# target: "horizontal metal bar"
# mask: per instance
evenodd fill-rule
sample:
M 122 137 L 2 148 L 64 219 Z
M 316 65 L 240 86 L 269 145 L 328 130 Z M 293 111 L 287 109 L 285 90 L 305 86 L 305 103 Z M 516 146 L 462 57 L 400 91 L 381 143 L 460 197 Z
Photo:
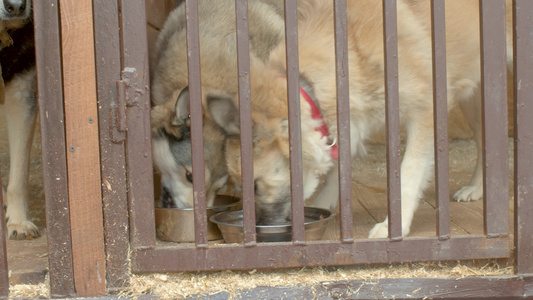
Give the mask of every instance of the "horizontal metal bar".
M 436 237 L 426 238 L 406 238 L 401 242 L 386 240 L 359 240 L 355 243 L 344 243 L 340 241 L 333 242 L 329 241 L 309 242 L 304 245 L 295 245 L 291 243 L 261 243 L 254 247 L 247 247 L 235 244 L 219 245 L 199 250 L 193 246 L 140 249 L 134 250 L 132 254 L 132 272 L 170 272 L 225 270 L 306 267 L 304 266 L 345 265 L 376 263 L 390 263 L 410 261 L 454 260 L 475 259 L 508 257 L 509 253 L 509 238 L 489 238 L 473 234 L 472 236 L 455 236 L 450 239 L 443 241 Z

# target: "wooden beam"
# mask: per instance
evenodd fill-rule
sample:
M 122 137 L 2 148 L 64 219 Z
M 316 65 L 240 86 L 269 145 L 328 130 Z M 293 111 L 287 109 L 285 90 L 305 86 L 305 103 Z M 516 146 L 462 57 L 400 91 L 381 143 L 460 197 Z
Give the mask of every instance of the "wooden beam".
M 65 116 L 69 199 L 75 286 L 78 297 L 98 296 L 105 294 L 105 268 L 100 166 L 95 66 L 93 19 L 92 0 L 60 0 L 63 73 L 64 83 L 63 87 L 65 107 Z

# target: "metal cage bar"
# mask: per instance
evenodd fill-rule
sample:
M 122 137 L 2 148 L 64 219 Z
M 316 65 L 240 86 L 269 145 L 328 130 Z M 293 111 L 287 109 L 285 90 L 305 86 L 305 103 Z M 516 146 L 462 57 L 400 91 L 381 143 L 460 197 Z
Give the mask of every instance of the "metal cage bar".
M 254 245 L 256 242 L 256 219 L 255 214 L 254 191 L 253 159 L 252 156 L 253 151 L 252 138 L 251 103 L 250 92 L 250 66 L 248 12 L 248 5 L 246 0 L 235 0 L 236 13 L 237 53 L 238 65 L 239 105 L 240 113 L 239 118 L 240 122 L 241 146 L 241 154 L 243 213 L 243 233 L 245 245 Z
M 448 124 L 447 120 L 448 116 L 447 95 L 446 54 L 445 13 L 445 0 L 431 0 L 431 7 L 432 33 L 432 48 L 433 76 L 434 112 L 435 174 L 435 185 L 437 200 L 437 236 L 441 239 L 446 239 L 450 238 L 450 212 L 449 203 L 450 199 L 449 186 L 449 163 L 448 140 Z
M 531 155 L 533 151 L 533 136 L 532 132 L 533 124 L 533 104 L 532 100 L 533 90 L 533 34 L 533 22 L 533 1 L 527 0 L 515 0 L 513 9 L 514 23 L 514 72 L 515 76 L 514 89 L 514 106 L 515 110 L 514 133 L 514 214 L 515 272 L 519 274 L 533 274 L 533 201 L 532 197 L 533 191 L 533 159 Z
M 387 185 L 388 209 L 389 238 L 395 240 L 402 240 L 401 202 L 401 181 L 400 166 L 401 162 L 400 151 L 400 145 L 401 141 L 400 134 L 399 105 L 398 59 L 397 20 L 397 11 L 396 0 L 383 0 L 383 19 L 384 39 L 385 73 L 386 123 L 387 149 L 387 172 L 388 176 Z
M 507 99 L 506 26 L 505 1 L 493 0 L 480 0 L 481 60 L 482 88 L 482 105 L 484 176 L 484 231 L 489 236 L 503 236 L 508 234 L 509 226 L 508 165 Z
M 299 70 L 298 47 L 298 40 L 297 1 L 285 0 L 285 34 L 287 66 L 287 89 L 288 101 L 289 123 L 290 163 L 291 195 L 292 203 L 291 207 L 292 231 L 293 242 L 297 244 L 305 243 L 304 218 L 303 180 L 302 159 L 301 155 L 302 151 L 301 136 L 300 113 Z
M 343 242 L 353 242 L 353 229 L 351 171 L 350 126 L 349 81 L 347 27 L 347 7 L 346 0 L 334 1 L 335 25 L 336 72 L 337 92 L 337 126 L 338 130 L 339 166 L 338 174 L 339 182 L 340 228 L 340 237 Z
M 187 31 L 188 66 L 191 120 L 191 146 L 194 151 L 191 151 L 192 155 L 193 179 L 194 203 L 195 239 L 197 247 L 202 248 L 207 247 L 207 227 L 206 206 L 205 183 L 205 167 L 203 159 L 203 129 L 202 110 L 201 87 L 200 52 L 199 30 L 198 7 L 198 1 L 186 1 Z

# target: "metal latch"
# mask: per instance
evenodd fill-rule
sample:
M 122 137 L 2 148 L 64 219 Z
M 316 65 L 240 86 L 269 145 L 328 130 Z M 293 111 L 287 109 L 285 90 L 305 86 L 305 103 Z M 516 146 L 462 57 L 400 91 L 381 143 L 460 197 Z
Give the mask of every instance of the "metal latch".
M 111 120 L 110 125 L 110 137 L 113 142 L 120 143 L 124 141 L 126 137 L 127 127 L 127 122 L 126 113 L 127 107 L 129 107 L 137 105 L 139 101 L 139 97 L 145 93 L 145 89 L 140 81 L 140 77 L 135 68 L 125 68 L 122 72 L 122 79 L 116 82 L 117 90 L 117 96 L 116 101 L 111 102 L 110 109 Z

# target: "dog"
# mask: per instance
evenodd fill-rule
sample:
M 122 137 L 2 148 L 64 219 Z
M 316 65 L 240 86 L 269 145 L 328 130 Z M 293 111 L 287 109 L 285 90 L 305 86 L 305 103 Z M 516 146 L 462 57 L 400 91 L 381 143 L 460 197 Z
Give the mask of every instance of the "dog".
M 180 4 L 168 17 L 160 33 L 151 57 L 151 96 L 153 107 L 151 112 L 152 144 L 153 161 L 156 171 L 160 173 L 162 190 L 159 206 L 166 207 L 189 208 L 193 206 L 190 126 L 187 57 L 185 4 Z M 213 95 L 232 98 L 237 97 L 238 89 L 235 6 L 235 0 L 200 0 L 198 4 L 199 13 L 202 101 Z M 248 0 L 250 48 L 250 55 L 265 62 L 270 52 L 284 37 L 283 0 Z M 224 149 L 226 137 L 222 129 L 215 125 L 210 118 L 203 116 L 203 125 L 205 175 L 207 206 L 212 205 L 217 193 L 226 186 L 228 176 L 225 162 Z
M 3 95 L 5 100 L 3 104 L 8 132 L 10 159 L 9 181 L 4 199 L 6 207 L 6 215 L 9 239 L 23 239 L 39 237 L 39 229 L 29 220 L 28 209 L 28 182 L 31 146 L 35 122 L 38 109 L 36 94 L 35 49 L 31 0 L 2 0 L 0 7 L 0 41 L 2 45 L 0 52 L 0 63 L 2 70 L 2 76 L 5 86 Z
M 430 1 L 399 0 L 397 4 L 400 113 L 400 119 L 407 132 L 406 147 L 401 165 L 402 235 L 408 236 L 413 217 L 423 193 L 433 173 L 434 152 Z M 308 199 L 316 191 L 321 177 L 336 174 L 335 148 L 332 144 L 337 136 L 336 105 L 334 15 L 331 1 L 309 0 L 298 2 L 299 16 L 298 27 L 302 162 L 304 199 Z M 290 184 L 286 63 L 285 44 L 281 43 L 273 51 L 267 63 L 251 58 L 251 81 L 254 179 L 257 222 L 263 224 L 285 223 L 290 216 L 291 195 Z M 378 1 L 347 1 L 347 17 L 349 70 L 351 150 L 353 156 L 364 153 L 364 140 L 385 125 L 385 101 L 382 2 Z M 448 106 L 460 105 L 475 133 L 479 157 L 478 163 L 470 184 L 457 192 L 454 197 L 459 201 L 477 200 L 482 196 L 480 101 L 480 69 L 479 0 L 448 0 L 446 3 Z M 237 99 L 213 96 L 206 99 L 206 108 L 214 121 L 227 134 L 226 158 L 229 175 L 235 183 L 241 182 L 239 128 L 239 119 L 226 116 L 238 116 Z M 388 219 L 372 227 L 369 238 L 386 238 L 388 234 Z M 507 1 L 508 68 L 512 65 L 510 1 Z M 330 208 L 337 206 L 338 195 L 319 200 L 312 205 Z M 318 110 L 321 117 L 312 116 L 312 109 Z M 324 123 L 329 134 L 319 130 Z

